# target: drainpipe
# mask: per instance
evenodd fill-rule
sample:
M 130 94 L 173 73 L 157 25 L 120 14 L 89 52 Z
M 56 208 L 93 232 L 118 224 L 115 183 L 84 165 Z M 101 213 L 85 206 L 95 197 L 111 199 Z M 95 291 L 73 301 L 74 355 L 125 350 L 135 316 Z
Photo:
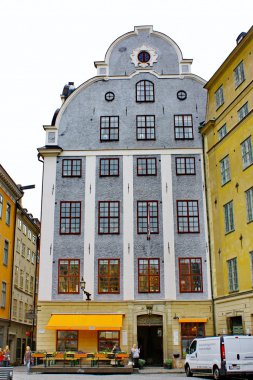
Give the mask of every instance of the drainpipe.
M 210 235 L 209 216 L 208 200 L 207 195 L 207 189 L 206 182 L 207 184 L 206 177 L 206 171 L 205 148 L 205 141 L 203 135 L 202 136 L 203 156 L 204 173 L 205 189 L 206 206 L 207 214 L 207 218 L 208 238 L 209 255 L 210 269 L 210 273 L 211 287 L 212 307 L 213 327 L 214 336 L 216 336 L 216 324 L 215 307 L 213 295 L 213 280 L 212 261 L 211 250 L 210 239 Z

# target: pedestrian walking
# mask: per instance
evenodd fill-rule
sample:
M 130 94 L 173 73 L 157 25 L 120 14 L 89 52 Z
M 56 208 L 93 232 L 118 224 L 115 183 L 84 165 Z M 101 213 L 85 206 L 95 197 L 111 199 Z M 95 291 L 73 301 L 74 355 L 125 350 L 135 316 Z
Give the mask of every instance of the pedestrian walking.
M 30 368 L 32 359 L 32 353 L 29 345 L 28 347 L 27 345 L 24 357 L 24 365 L 26 365 L 27 369 L 28 374 L 30 372 Z
M 0 367 L 4 366 L 3 365 L 4 354 L 3 353 L 2 348 L 0 348 Z

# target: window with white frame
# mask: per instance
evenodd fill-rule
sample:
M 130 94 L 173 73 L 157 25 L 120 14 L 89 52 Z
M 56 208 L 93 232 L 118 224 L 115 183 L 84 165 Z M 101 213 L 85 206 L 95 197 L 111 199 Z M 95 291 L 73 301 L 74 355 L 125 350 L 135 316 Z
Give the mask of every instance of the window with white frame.
M 27 227 L 24 223 L 23 225 L 23 234 L 26 235 L 27 235 Z
M 234 258 L 227 261 L 228 269 L 228 282 L 229 292 L 237 291 L 238 289 L 238 282 L 237 263 L 237 258 Z
M 11 206 L 8 202 L 7 204 L 6 207 L 6 223 L 9 227 L 10 224 L 11 214 Z
M 2 284 L 1 299 L 1 307 L 4 308 L 6 307 L 6 286 L 7 286 L 6 282 L 3 281 Z
M 36 237 L 33 233 L 32 238 L 32 243 L 35 244 L 36 244 Z
M 28 229 L 28 239 L 31 240 L 32 239 L 32 235 L 31 230 Z
M 224 96 L 223 89 L 223 85 L 221 85 L 215 93 L 216 105 L 217 110 L 224 102 Z
M 9 249 L 9 243 L 6 239 L 4 242 L 4 252 L 3 259 L 3 263 L 6 267 L 8 265 L 8 261 Z
M 26 247 L 24 243 L 22 243 L 22 249 L 21 254 L 24 258 L 25 256 Z
M 236 88 L 245 80 L 244 65 L 242 60 L 234 70 L 234 76 L 235 84 L 235 88 Z
M 228 233 L 234 230 L 235 229 L 234 222 L 233 204 L 233 201 L 231 201 L 224 205 L 224 209 L 225 227 L 225 233 Z
M 29 260 L 30 262 L 31 256 L 31 249 L 29 248 L 27 248 L 27 260 Z
M 18 303 L 17 299 L 14 299 L 13 302 L 13 318 L 15 318 L 16 320 L 17 316 L 17 301 Z
M 225 156 L 220 162 L 220 166 L 221 180 L 221 184 L 223 185 L 230 181 L 231 177 L 230 176 L 229 157 L 230 156 Z
M 247 115 L 249 113 L 248 108 L 248 102 L 247 102 L 237 111 L 238 115 L 238 120 L 240 121 L 244 119 Z
M 0 193 L 0 220 L 2 218 L 3 206 L 3 197 Z
M 21 219 L 18 218 L 17 225 L 18 229 L 21 230 L 22 228 L 22 223 Z
M 17 238 L 16 251 L 19 253 L 21 253 L 21 240 Z
M 35 252 L 32 251 L 31 256 L 31 261 L 33 265 L 35 262 Z
M 218 139 L 219 141 L 222 140 L 227 133 L 227 127 L 225 123 L 218 131 Z
M 253 221 L 253 187 L 252 187 L 245 192 L 246 196 L 246 200 L 247 218 L 247 222 L 249 222 Z
M 247 168 L 249 166 L 253 163 L 253 153 L 252 149 L 251 136 L 249 137 L 241 143 L 241 149 L 242 157 L 243 169 Z

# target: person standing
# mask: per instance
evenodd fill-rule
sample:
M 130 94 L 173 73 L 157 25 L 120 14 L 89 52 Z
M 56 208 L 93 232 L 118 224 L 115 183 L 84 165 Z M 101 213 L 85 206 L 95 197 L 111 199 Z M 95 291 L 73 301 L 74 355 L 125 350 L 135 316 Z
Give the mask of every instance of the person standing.
M 139 366 L 139 362 L 138 364 L 140 353 L 140 349 L 135 345 L 137 344 L 134 344 L 131 350 L 131 358 L 132 356 L 133 366 L 134 368 L 138 368 Z
M 24 357 L 24 365 L 28 366 L 27 367 L 27 371 L 29 374 L 32 358 L 32 353 L 29 345 L 28 347 L 27 345 Z
M 8 367 L 10 364 L 10 352 L 9 347 L 7 344 L 3 352 L 3 357 L 4 355 L 3 361 L 3 365 L 4 367 Z

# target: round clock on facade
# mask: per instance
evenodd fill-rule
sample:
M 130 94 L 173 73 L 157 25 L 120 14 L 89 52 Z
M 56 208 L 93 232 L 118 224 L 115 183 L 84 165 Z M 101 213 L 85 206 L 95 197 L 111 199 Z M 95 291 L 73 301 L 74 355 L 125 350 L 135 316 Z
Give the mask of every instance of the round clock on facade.
M 105 99 L 108 101 L 113 101 L 115 97 L 114 93 L 112 92 L 107 92 L 105 95 Z
M 187 97 L 187 93 L 183 90 L 181 90 L 177 92 L 177 98 L 180 100 L 185 100 Z

